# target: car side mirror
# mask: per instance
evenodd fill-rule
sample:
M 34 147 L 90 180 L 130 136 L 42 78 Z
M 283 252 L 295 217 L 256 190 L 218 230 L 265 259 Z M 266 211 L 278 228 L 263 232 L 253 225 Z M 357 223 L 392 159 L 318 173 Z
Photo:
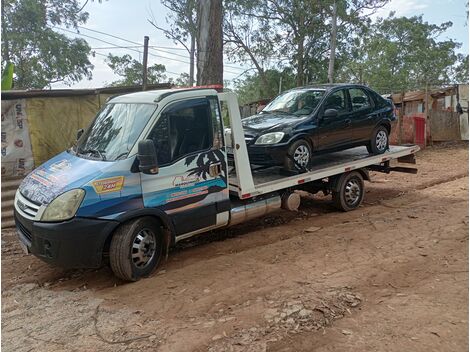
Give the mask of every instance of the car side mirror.
M 142 173 L 147 174 L 158 174 L 159 170 L 158 166 L 157 155 L 154 143 L 151 139 L 147 139 L 139 141 L 138 146 L 138 151 L 137 158 L 139 161 L 139 169 Z
M 77 132 L 76 136 L 77 142 L 83 134 L 84 133 L 84 129 L 78 129 Z
M 325 119 L 329 119 L 336 118 L 338 115 L 338 110 L 334 109 L 326 109 L 323 115 L 324 120 Z

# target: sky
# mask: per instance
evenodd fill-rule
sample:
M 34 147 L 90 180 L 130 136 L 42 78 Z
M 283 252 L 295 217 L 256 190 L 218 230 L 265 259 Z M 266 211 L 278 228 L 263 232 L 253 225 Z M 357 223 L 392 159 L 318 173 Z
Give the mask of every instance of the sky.
M 96 0 L 87 4 L 85 9 L 89 14 L 89 20 L 79 29 L 80 35 L 58 30 L 70 37 L 80 37 L 85 39 L 97 54 L 89 60 L 94 66 L 92 80 L 83 80 L 71 86 L 71 88 L 95 88 L 102 87 L 120 78 L 105 64 L 105 56 L 109 53 L 116 55 L 122 55 L 129 54 L 138 60 L 142 60 L 142 48 L 113 48 L 117 46 L 138 46 L 129 42 L 142 43 L 145 35 L 150 36 L 149 45 L 153 48 L 149 49 L 149 66 L 157 63 L 165 65 L 168 77 L 177 78 L 181 72 L 189 72 L 189 61 L 187 53 L 181 45 L 177 45 L 149 23 L 148 19 L 153 17 L 159 26 L 167 27 L 165 19 L 168 10 L 158 1 L 146 0 L 104 0 L 100 3 Z M 425 21 L 438 24 L 449 21 L 453 21 L 453 26 L 440 36 L 442 40 L 453 39 L 463 44 L 459 52 L 468 54 L 469 29 L 466 25 L 466 0 L 392 0 L 385 6 L 372 16 L 387 17 L 391 11 L 395 11 L 397 16 L 408 16 L 422 15 Z M 224 79 L 229 80 L 242 77 L 251 66 L 247 64 L 243 67 L 225 58 L 224 67 Z M 70 88 L 62 83 L 55 83 L 52 88 Z

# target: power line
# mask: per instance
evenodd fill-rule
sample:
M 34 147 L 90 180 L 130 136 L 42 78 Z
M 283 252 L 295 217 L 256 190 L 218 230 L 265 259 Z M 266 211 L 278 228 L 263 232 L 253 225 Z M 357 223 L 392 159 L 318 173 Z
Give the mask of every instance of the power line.
M 163 73 L 168 73 L 176 75 L 181 75 L 181 73 L 179 73 L 171 71 L 165 69 L 165 72 Z M 108 56 L 107 55 L 95 52 L 94 51 L 93 55 L 97 55 L 108 58 Z
M 113 46 L 116 48 L 122 48 L 122 47 L 113 43 L 100 39 L 96 37 L 85 34 L 79 32 L 75 32 L 61 27 L 53 26 L 53 28 L 57 29 L 74 34 L 82 36 L 96 40 Z M 151 53 L 148 54 L 155 57 L 183 63 L 188 64 L 190 62 L 178 59 Z M 88 30 L 102 34 L 108 35 L 115 38 L 135 44 L 137 44 L 141 47 L 142 46 L 138 43 L 109 34 L 106 34 L 103 32 L 88 29 Z M 142 52 L 138 50 L 129 47 L 124 49 L 133 51 L 142 54 Z M 228 71 L 230 70 L 224 70 L 224 72 L 234 74 L 238 74 L 238 72 Z M 87 28 L 79 26 L 81 28 Z M 169 54 L 176 55 L 171 53 Z
M 131 43 L 131 44 L 135 44 L 140 47 L 144 46 L 140 43 L 129 40 L 115 35 L 100 31 L 81 26 L 78 26 L 78 28 L 84 29 L 89 31 L 108 36 L 112 37 L 116 39 Z M 179 54 L 173 53 L 163 50 L 161 50 L 161 48 L 168 49 L 172 49 L 185 50 L 187 49 L 179 48 L 175 48 L 159 46 L 149 46 L 149 48 L 155 49 L 159 49 L 159 51 L 172 55 L 187 58 L 187 56 Z M 242 70 L 242 71 L 247 69 L 245 68 L 239 67 L 231 65 L 228 65 L 224 63 L 224 66 L 229 67 L 236 69 Z M 225 71 L 231 73 L 236 74 L 238 73 L 227 71 Z M 183 62 L 188 64 L 190 63 L 188 62 Z M 156 51 L 158 50 L 153 50 Z

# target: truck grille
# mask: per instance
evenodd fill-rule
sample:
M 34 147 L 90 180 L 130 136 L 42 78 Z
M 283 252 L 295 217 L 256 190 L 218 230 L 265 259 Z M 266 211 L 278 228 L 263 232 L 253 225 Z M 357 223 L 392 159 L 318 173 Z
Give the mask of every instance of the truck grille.
M 34 202 L 33 202 L 22 195 L 20 191 L 16 191 L 15 202 L 15 209 L 24 217 L 31 220 L 36 220 L 36 217 L 38 212 L 41 205 Z

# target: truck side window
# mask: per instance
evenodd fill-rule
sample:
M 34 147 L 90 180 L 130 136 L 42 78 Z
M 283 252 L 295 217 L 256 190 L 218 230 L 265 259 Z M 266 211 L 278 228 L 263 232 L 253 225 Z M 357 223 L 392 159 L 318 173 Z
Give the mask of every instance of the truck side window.
M 164 110 L 156 124 L 150 133 L 148 138 L 153 140 L 156 148 L 159 165 L 169 164 L 189 154 L 209 149 L 212 145 L 213 137 L 212 116 L 209 101 L 205 98 L 201 99 L 194 99 L 178 102 L 171 105 Z

